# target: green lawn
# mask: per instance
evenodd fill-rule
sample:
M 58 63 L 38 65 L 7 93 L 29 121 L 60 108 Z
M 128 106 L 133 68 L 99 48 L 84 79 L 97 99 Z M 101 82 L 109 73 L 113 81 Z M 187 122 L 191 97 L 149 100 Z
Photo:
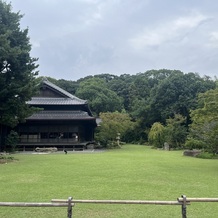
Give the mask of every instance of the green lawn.
M 182 155 L 182 151 L 169 151 L 154 150 L 149 147 L 134 145 L 126 145 L 121 149 L 111 150 L 103 152 L 83 153 L 69 153 L 65 155 L 61 153 L 41 155 L 25 154 L 19 154 L 13 155 L 18 161 L 0 165 L 0 201 L 37 202 L 49 202 L 53 199 L 67 199 L 70 195 L 75 199 L 95 199 L 136 200 L 175 200 L 183 194 L 189 197 L 205 197 L 218 198 L 218 160 L 209 160 L 186 157 Z M 83 218 L 87 217 L 98 218 L 147 217 L 153 218 L 158 217 L 181 217 L 181 206 L 136 205 L 130 205 L 76 204 L 73 210 L 73 217 Z M 35 217 L 46 218 L 50 217 L 57 218 L 67 217 L 67 208 L 18 208 L 0 207 L 0 218 L 33 218 Z M 218 203 L 192 203 L 187 209 L 187 216 L 190 218 L 214 218 L 218 217 Z

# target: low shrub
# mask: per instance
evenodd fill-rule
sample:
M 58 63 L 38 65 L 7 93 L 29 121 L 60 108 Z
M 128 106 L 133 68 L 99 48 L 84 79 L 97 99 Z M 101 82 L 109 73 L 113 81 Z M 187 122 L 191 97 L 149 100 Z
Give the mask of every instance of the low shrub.
M 218 155 L 216 155 L 212 153 L 207 152 L 203 152 L 195 156 L 198 158 L 207 159 L 218 159 Z
M 14 161 L 15 159 L 15 158 L 11 156 L 7 156 L 3 155 L 1 156 L 0 157 L 0 164 L 2 164 Z

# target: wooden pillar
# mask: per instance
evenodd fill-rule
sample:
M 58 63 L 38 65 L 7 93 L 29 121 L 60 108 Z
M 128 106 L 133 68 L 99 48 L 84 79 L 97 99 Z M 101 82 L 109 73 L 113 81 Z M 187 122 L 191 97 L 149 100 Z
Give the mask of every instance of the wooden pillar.
M 72 218 L 73 214 L 72 213 L 72 197 L 69 197 L 68 200 L 68 214 L 67 218 Z
M 182 195 L 181 197 L 183 198 L 182 211 L 182 218 L 187 218 L 186 212 L 187 214 L 186 206 L 187 204 L 186 199 L 186 195 Z

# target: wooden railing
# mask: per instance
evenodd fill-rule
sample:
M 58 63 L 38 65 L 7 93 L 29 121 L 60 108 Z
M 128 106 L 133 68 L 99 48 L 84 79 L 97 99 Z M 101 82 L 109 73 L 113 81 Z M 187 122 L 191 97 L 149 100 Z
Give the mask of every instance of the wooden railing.
M 190 205 L 192 201 L 193 202 L 207 202 L 205 203 L 212 202 L 218 202 L 218 198 L 188 198 L 184 195 L 183 195 L 175 201 L 171 201 L 141 200 L 76 200 L 71 198 L 73 197 L 69 197 L 67 200 L 61 199 L 53 199 L 52 198 L 51 203 L 44 203 L 24 202 L 0 202 L 0 206 L 7 207 L 67 207 L 67 218 L 72 218 L 73 214 L 73 212 L 72 207 L 76 204 L 80 203 L 103 204 L 136 204 L 163 205 L 177 205 L 181 206 L 182 218 L 187 218 L 187 205 Z M 218 218 L 218 213 L 217 216 Z

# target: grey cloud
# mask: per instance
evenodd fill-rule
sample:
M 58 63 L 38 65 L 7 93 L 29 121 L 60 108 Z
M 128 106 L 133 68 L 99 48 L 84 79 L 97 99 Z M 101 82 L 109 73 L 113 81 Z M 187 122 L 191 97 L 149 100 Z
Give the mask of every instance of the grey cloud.
M 160 0 L 84 0 L 42 0 L 38 1 L 32 0 L 10 0 L 15 11 L 19 10 L 25 15 L 21 23 L 24 28 L 29 26 L 29 33 L 32 45 L 32 56 L 39 57 L 40 73 L 42 75 L 73 80 L 92 74 L 107 73 L 119 74 L 126 73 L 133 74 L 151 69 L 158 69 L 162 68 L 177 69 L 187 72 L 198 72 L 202 75 L 206 74 L 212 76 L 218 75 L 217 49 L 218 43 L 218 18 L 217 11 L 218 1 L 212 0 L 209 3 L 203 0 L 188 0 L 180 1 L 168 0 L 164 1 Z

